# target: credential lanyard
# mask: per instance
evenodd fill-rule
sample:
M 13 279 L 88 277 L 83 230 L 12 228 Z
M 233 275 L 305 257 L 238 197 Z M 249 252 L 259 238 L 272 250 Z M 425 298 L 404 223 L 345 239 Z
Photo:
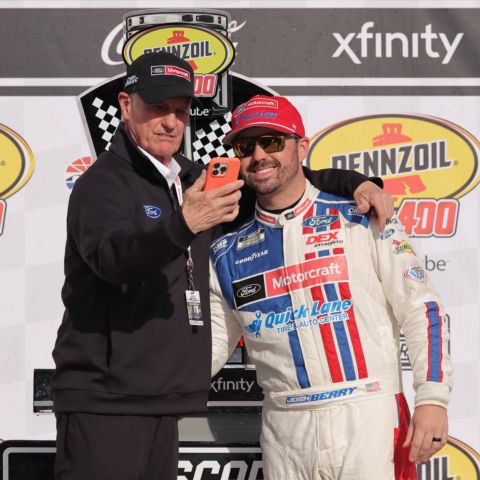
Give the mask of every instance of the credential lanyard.
M 186 272 L 187 274 L 187 284 L 188 288 L 185 293 L 186 298 L 187 310 L 190 325 L 195 326 L 203 326 L 203 322 L 201 309 L 200 294 L 199 290 L 195 290 L 193 273 L 194 269 L 194 265 L 190 245 L 187 250 Z M 177 197 L 179 205 L 182 206 L 183 202 L 183 195 L 181 183 L 179 176 L 177 175 L 174 182 Z

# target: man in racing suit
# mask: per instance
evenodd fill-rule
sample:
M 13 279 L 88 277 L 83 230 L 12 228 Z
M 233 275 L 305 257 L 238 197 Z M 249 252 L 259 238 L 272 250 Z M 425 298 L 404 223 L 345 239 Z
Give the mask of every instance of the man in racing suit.
M 368 216 L 358 212 L 353 201 L 321 192 L 307 181 L 300 166 L 309 148 L 300 116 L 294 107 L 283 97 L 255 97 L 235 110 L 232 119 L 232 130 L 225 141 L 231 143 L 241 160 L 241 176 L 257 193 L 256 213 L 240 227 L 216 240 L 211 247 L 211 297 L 214 374 L 223 366 L 242 334 L 265 396 L 263 409 L 261 442 L 266 479 L 275 480 L 350 479 L 361 480 L 416 479 L 415 464 L 426 460 L 447 442 L 447 406 L 452 370 L 446 346 L 447 335 L 444 310 L 400 223 L 393 219 L 382 234 Z M 415 410 L 410 426 L 408 407 L 403 395 L 399 359 L 399 327 L 405 335 L 414 376 Z

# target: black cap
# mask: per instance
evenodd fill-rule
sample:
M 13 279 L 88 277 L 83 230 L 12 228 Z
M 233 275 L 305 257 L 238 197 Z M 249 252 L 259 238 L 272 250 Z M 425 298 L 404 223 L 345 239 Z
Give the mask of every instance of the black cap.
M 194 76 L 192 67 L 184 60 L 168 52 L 144 53 L 127 66 L 127 76 L 123 90 L 127 93 L 137 92 L 145 103 L 152 104 L 156 104 L 163 100 L 179 96 L 191 98 L 194 97 Z

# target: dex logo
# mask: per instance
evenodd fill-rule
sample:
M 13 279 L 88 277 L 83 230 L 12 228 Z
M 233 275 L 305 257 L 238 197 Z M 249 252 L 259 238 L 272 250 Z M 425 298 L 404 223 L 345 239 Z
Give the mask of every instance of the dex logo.
M 375 23 L 371 21 L 363 24 L 359 33 L 351 32 L 344 36 L 337 32 L 332 33 L 339 45 L 332 57 L 337 58 L 345 53 L 354 64 L 363 64 L 361 59 L 370 57 L 383 58 L 392 58 L 400 52 L 403 58 L 418 58 L 425 55 L 431 58 L 442 58 L 442 64 L 448 64 L 453 56 L 464 34 L 458 32 L 455 37 L 451 39 L 444 33 L 433 33 L 431 24 L 426 25 L 424 32 L 407 34 L 400 32 L 373 32 Z

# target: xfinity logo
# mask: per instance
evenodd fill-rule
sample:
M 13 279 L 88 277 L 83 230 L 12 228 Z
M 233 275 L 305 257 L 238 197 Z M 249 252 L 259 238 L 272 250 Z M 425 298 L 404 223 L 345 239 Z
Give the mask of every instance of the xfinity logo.
M 245 286 L 238 290 L 237 292 L 237 296 L 241 298 L 244 298 L 253 295 L 258 292 L 260 291 L 261 287 L 259 284 L 252 284 Z
M 211 388 L 216 394 L 220 391 L 239 391 L 250 392 L 255 383 L 253 380 L 249 381 L 243 378 L 236 380 L 227 380 L 220 376 L 217 380 L 211 382 Z
M 431 58 L 442 58 L 442 64 L 448 64 L 456 50 L 464 34 L 459 32 L 452 40 L 444 33 L 438 33 L 432 32 L 432 24 L 426 25 L 424 32 L 407 34 L 400 32 L 373 32 L 375 22 L 367 22 L 362 25 L 359 33 L 353 32 L 349 33 L 345 36 L 336 32 L 332 33 L 339 45 L 332 57 L 337 58 L 345 53 L 354 64 L 362 64 L 361 58 L 375 57 L 380 58 L 392 58 L 400 53 L 403 58 L 417 58 L 421 55 L 425 55 Z

